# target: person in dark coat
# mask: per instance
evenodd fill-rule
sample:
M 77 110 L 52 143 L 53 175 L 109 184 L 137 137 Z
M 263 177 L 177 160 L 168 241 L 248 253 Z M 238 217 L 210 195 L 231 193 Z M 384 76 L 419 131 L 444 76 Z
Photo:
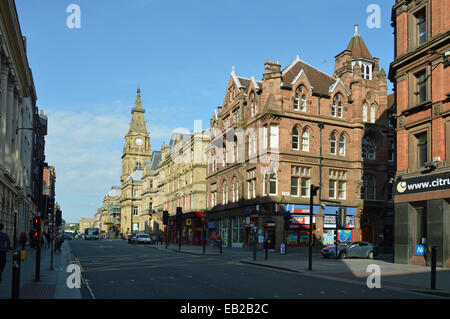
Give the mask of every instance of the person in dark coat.
M 27 237 L 25 233 L 23 232 L 22 232 L 20 237 L 19 242 L 21 244 L 23 251 L 25 248 L 25 246 L 27 242 Z

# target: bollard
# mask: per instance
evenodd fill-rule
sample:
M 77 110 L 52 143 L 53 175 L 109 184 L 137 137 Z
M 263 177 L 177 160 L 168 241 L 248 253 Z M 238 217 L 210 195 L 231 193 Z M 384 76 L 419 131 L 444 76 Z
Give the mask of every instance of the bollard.
M 21 258 L 21 253 L 18 251 L 14 251 L 13 256 L 12 278 L 12 292 L 11 299 L 19 299 L 20 297 L 20 278 Z
M 256 230 L 254 230 L 253 241 L 253 261 L 256 261 L 256 247 L 257 243 L 256 238 Z
M 432 246 L 431 249 L 431 289 L 434 290 L 436 289 L 436 256 L 437 250 L 435 246 Z
M 219 245 L 220 249 L 220 254 L 222 254 L 222 239 L 221 237 L 219 243 L 220 247 Z
M 268 243 L 265 243 L 265 260 L 269 259 L 268 258 Z

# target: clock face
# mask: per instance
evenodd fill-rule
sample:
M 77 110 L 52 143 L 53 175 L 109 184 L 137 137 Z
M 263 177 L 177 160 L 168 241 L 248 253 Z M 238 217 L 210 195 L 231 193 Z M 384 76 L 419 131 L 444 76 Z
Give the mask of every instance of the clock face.
M 138 137 L 135 141 L 136 145 L 140 146 L 143 145 L 143 139 L 139 138 Z

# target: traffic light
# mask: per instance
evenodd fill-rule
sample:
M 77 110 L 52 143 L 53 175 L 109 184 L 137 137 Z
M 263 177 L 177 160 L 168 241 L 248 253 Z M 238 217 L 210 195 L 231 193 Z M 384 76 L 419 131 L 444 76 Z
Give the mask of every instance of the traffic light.
M 53 212 L 54 212 L 54 208 L 55 202 L 54 198 L 48 198 L 47 201 L 46 214 L 44 220 L 48 219 L 48 216 L 52 216 Z
M 288 230 L 290 227 L 292 217 L 292 213 L 288 212 L 286 212 L 286 214 L 284 216 L 284 222 L 285 230 Z
M 340 229 L 345 229 L 346 227 L 346 219 L 347 215 L 346 212 L 346 208 L 344 207 L 339 207 L 337 217 L 337 228 Z
M 40 217 L 37 217 L 37 216 L 33 218 L 33 229 L 37 230 L 40 229 Z
M 59 209 L 56 210 L 55 218 L 55 222 L 56 226 L 61 226 L 62 224 L 62 211 Z
M 177 228 L 180 229 L 181 229 L 182 221 L 182 209 L 181 207 L 177 207 L 176 210 L 176 220 Z
M 163 225 L 166 225 L 164 226 L 168 225 L 168 221 L 169 217 L 168 211 L 163 211 Z

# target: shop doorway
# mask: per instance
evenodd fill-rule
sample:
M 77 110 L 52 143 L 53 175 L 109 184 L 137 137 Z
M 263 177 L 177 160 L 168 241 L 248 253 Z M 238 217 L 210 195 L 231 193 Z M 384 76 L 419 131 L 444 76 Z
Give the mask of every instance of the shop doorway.
M 361 241 L 365 241 L 371 243 L 373 243 L 373 234 L 372 227 L 367 225 L 362 228 L 361 227 L 360 239 Z

